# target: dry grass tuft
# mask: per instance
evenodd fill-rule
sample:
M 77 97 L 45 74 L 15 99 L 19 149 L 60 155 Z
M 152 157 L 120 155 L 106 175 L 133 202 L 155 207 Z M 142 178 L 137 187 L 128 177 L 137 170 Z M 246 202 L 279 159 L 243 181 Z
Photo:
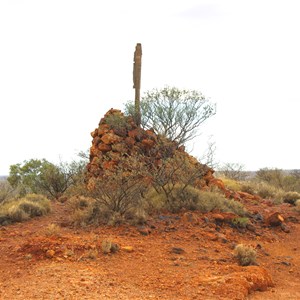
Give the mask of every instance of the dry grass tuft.
M 256 265 L 256 251 L 253 247 L 242 244 L 238 244 L 235 248 L 234 250 L 234 254 L 235 258 L 237 258 L 239 265 L 243 266 Z

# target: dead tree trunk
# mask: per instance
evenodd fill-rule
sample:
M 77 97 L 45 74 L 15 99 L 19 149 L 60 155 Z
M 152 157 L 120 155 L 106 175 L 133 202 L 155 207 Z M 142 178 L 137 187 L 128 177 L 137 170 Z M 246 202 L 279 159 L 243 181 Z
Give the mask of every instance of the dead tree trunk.
M 135 90 L 135 121 L 138 127 L 141 123 L 140 97 L 141 75 L 141 71 L 142 51 L 142 47 L 140 43 L 137 43 L 134 54 L 133 74 L 133 87 Z

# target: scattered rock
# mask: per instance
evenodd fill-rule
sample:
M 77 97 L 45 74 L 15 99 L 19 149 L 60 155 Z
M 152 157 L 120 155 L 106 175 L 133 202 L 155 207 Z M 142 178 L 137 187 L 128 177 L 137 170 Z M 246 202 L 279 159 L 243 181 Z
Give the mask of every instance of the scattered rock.
M 178 254 L 183 254 L 185 252 L 184 249 L 183 249 L 179 247 L 174 247 L 171 249 L 171 253 Z
M 288 226 L 284 223 L 283 222 L 280 226 L 283 232 L 288 233 L 290 233 L 290 230 Z
M 140 234 L 146 236 L 148 236 L 151 232 L 150 228 L 143 226 L 141 227 L 140 227 L 137 229 Z
M 48 250 L 47 250 L 45 255 L 46 255 L 47 258 L 53 258 L 55 255 L 55 251 L 50 249 Z
M 250 231 L 255 233 L 256 231 L 256 229 L 254 225 L 250 223 L 249 222 L 246 226 L 246 228 Z
M 271 214 L 267 216 L 266 220 L 266 224 L 269 226 L 279 226 L 284 222 L 284 218 L 277 212 L 273 213 L 271 213 Z
M 291 263 L 286 261 L 284 261 L 280 262 L 280 263 L 286 266 L 291 266 Z
M 221 233 L 216 233 L 216 235 L 219 241 L 223 243 L 227 243 L 228 241 L 227 237 L 223 234 Z
M 195 224 L 199 224 L 199 220 L 196 214 L 190 212 L 186 212 L 186 214 L 185 212 L 182 218 L 184 222 L 189 222 Z
M 264 221 L 264 218 L 260 213 L 256 212 L 256 213 L 252 215 L 253 219 L 256 221 Z
M 122 246 L 121 249 L 122 251 L 129 252 L 130 253 L 134 251 L 133 247 L 131 246 Z

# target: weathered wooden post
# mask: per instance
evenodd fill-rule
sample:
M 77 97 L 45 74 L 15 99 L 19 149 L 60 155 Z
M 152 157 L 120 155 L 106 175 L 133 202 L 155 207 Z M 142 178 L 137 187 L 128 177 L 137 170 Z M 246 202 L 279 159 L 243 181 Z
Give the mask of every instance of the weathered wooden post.
M 137 43 L 134 54 L 133 74 L 133 87 L 135 90 L 135 121 L 138 127 L 141 123 L 140 98 L 140 94 L 141 80 L 141 70 L 142 52 L 142 48 L 141 43 Z

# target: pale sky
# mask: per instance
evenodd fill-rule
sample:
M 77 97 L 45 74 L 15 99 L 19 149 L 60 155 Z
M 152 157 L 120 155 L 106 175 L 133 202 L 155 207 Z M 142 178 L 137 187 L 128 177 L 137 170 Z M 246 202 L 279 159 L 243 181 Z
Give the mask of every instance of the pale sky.
M 200 158 L 207 146 L 207 137 L 212 135 L 216 145 L 216 160 L 222 163 L 241 163 L 250 171 L 265 167 L 291 169 L 300 168 L 298 135 L 300 106 L 300 91 L 299 86 L 300 64 L 299 19 L 300 5 L 299 0 L 184 0 L 153 0 L 149 1 L 133 0 L 113 0 L 109 1 L 93 0 L 0 0 L 0 127 L 1 137 L 0 160 L 0 175 L 8 174 L 10 165 L 34 158 L 45 158 L 51 162 L 66 161 L 76 158 L 76 153 L 89 149 L 92 139 L 89 133 L 96 128 L 101 117 L 111 108 L 123 109 L 123 103 L 135 97 L 132 85 L 132 72 L 133 54 L 136 43 L 142 43 L 143 50 L 142 81 L 142 93 L 153 88 L 161 88 L 167 85 L 198 90 L 217 105 L 217 114 L 201 128 L 202 135 L 193 142 L 192 154 Z

